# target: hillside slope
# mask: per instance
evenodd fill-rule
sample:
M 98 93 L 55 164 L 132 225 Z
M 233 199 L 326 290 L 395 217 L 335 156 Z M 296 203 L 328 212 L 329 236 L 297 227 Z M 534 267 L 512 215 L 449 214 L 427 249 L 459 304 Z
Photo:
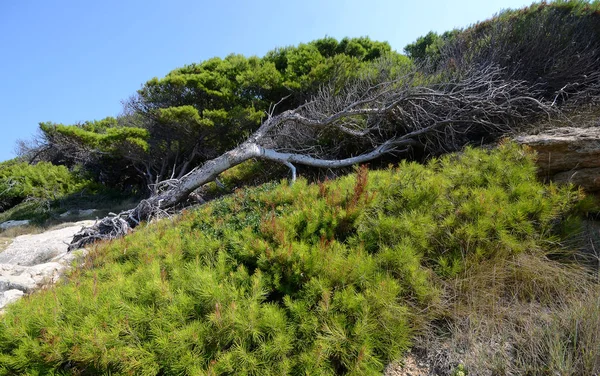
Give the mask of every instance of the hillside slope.
M 223 375 L 346 374 L 357 375 L 380 374 L 387 363 L 401 358 L 413 345 L 421 345 L 432 327 L 439 333 L 453 333 L 447 323 L 458 322 L 472 304 L 495 301 L 498 310 L 507 304 L 540 306 L 552 317 L 558 300 L 581 310 L 593 307 L 583 296 L 599 296 L 597 286 L 581 269 L 548 259 L 548 254 L 558 252 L 559 230 L 573 222 L 568 218 L 585 203 L 580 192 L 538 183 L 531 156 L 510 142 L 493 151 L 472 149 L 421 165 L 409 162 L 385 171 L 370 172 L 360 167 L 353 175 L 320 184 L 308 184 L 302 179 L 291 185 L 286 182 L 242 190 L 170 220 L 144 227 L 123 239 L 100 245 L 89 255 L 84 268 L 76 271 L 61 285 L 34 294 L 11 306 L 0 320 L 0 374 L 68 374 Z M 582 375 L 600 371 L 600 359 L 593 325 L 600 325 L 600 315 L 580 316 L 575 338 L 569 328 L 553 333 L 572 339 L 564 349 Z M 552 348 L 534 353 L 538 363 L 529 363 L 534 374 L 554 371 Z M 489 282 L 495 287 L 486 291 L 499 296 L 477 299 L 469 286 L 482 286 Z M 522 359 L 532 359 L 526 342 L 512 344 Z M 443 365 L 449 374 L 458 364 L 454 358 Z M 548 337 L 548 345 L 562 344 L 562 337 Z M 504 278 L 485 279 L 493 273 Z

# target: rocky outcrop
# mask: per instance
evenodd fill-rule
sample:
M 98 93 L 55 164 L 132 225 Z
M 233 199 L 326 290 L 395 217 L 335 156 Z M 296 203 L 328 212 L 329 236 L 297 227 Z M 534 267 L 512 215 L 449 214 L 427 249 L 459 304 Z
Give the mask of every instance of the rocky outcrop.
M 537 152 L 537 163 L 540 170 L 540 176 L 558 183 L 566 183 L 570 182 L 581 187 L 590 192 L 600 191 L 600 127 L 577 128 L 571 127 L 564 127 L 550 130 L 534 135 L 521 136 L 516 138 L 517 142 L 530 147 Z
M 46 284 L 54 283 L 65 269 L 66 265 L 56 262 L 50 262 L 29 267 L 10 264 L 0 264 L 0 291 L 4 291 L 19 290 L 25 293 L 30 292 Z
M 0 264 L 11 264 L 25 266 L 31 266 L 45 263 L 58 256 L 65 255 L 67 252 L 68 245 L 74 234 L 78 232 L 82 227 L 94 225 L 94 221 L 80 221 L 82 222 L 72 223 L 67 226 L 39 234 L 27 235 L 22 235 L 15 238 L 10 246 L 4 251 L 0 253 Z
M 0 313 L 3 306 L 4 307 L 9 304 L 21 298 L 24 294 L 24 292 L 20 290 L 16 289 L 12 289 L 6 291 L 1 294 L 0 295 Z
M 73 235 L 83 227 L 92 225 L 94 221 L 81 221 L 64 227 L 39 234 L 18 236 L 6 250 L 0 253 L 0 310 L 6 305 L 39 288 L 56 282 L 67 268 L 71 266 L 76 259 L 84 254 L 84 250 L 76 252 L 67 252 L 68 244 Z
M 0 230 L 6 230 L 15 227 L 17 227 L 29 225 L 30 221 L 28 220 L 11 220 L 4 222 L 0 223 Z
M 59 217 L 63 218 L 70 217 L 88 217 L 97 212 L 99 210 L 95 209 L 76 209 L 72 210 L 69 210 L 59 215 Z

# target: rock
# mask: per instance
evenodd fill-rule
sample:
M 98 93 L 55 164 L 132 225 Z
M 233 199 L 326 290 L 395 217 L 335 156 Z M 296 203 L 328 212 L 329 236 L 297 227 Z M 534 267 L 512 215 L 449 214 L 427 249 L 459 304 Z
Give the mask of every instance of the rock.
M 24 292 L 20 290 L 14 289 L 6 291 L 0 293 L 0 309 L 5 306 L 21 298 L 24 294 Z
M 50 262 L 33 266 L 22 266 L 11 264 L 0 264 L 0 292 L 11 290 L 19 290 L 25 293 L 30 292 L 35 289 L 57 281 L 60 276 L 65 270 L 66 266 L 57 262 Z
M 30 221 L 28 220 L 9 220 L 0 224 L 0 229 L 2 230 L 6 230 L 15 227 L 29 225 Z
M 92 225 L 95 221 L 81 221 L 65 227 L 34 235 L 24 235 L 16 237 L 13 242 L 5 251 L 0 253 L 0 314 L 6 305 L 18 299 L 25 294 L 55 282 L 61 277 L 65 270 L 88 252 L 84 249 L 67 253 L 68 243 L 74 234 L 83 227 Z
M 59 215 L 59 217 L 63 218 L 71 216 L 75 216 L 84 217 L 89 216 L 96 212 L 98 210 L 94 209 L 84 209 L 80 210 L 69 210 Z
M 32 290 L 37 286 L 36 282 L 28 271 L 23 267 L 16 266 L 11 264 L 0 264 L 0 292 L 4 292 L 10 290 L 19 290 L 24 292 L 28 292 Z
M 552 177 L 552 180 L 558 183 L 572 183 L 578 186 L 583 187 L 586 191 L 591 192 L 600 190 L 600 167 L 598 168 L 586 168 L 563 172 L 558 173 Z
M 91 221 L 81 221 L 67 227 L 45 232 L 40 234 L 30 235 L 23 235 L 16 237 L 11 245 L 4 251 L 0 253 L 0 263 L 28 266 L 45 263 L 56 257 L 67 253 L 68 244 L 75 233 L 85 226 L 90 226 L 95 222 Z
M 550 130 L 534 135 L 521 136 L 514 139 L 519 143 L 530 147 L 537 152 L 537 164 L 540 169 L 539 173 L 541 177 L 549 179 L 559 183 L 566 183 L 571 182 L 591 192 L 600 190 L 600 127 L 579 128 L 569 127 L 563 127 Z
M 89 251 L 86 249 L 75 250 L 64 254 L 59 255 L 50 260 L 52 262 L 56 262 L 67 267 L 71 266 L 71 265 L 84 257 Z
M 98 210 L 94 209 L 86 209 L 82 210 L 79 210 L 79 211 L 78 215 L 83 217 L 84 216 L 89 216 L 96 212 Z
M 82 257 L 86 253 L 76 251 L 66 255 L 62 255 L 60 261 L 56 261 L 30 266 L 23 266 L 12 264 L 0 264 L 0 310 L 7 304 L 14 301 L 24 294 L 29 293 L 48 285 L 56 283 L 61 277 L 66 269 L 71 266 L 74 260 Z M 8 292 L 10 299 L 6 296 Z M 16 293 L 18 290 L 20 294 Z

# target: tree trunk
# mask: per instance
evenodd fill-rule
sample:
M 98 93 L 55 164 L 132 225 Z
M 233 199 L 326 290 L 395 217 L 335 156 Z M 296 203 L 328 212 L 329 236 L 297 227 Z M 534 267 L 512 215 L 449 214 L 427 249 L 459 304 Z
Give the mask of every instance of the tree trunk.
M 75 235 L 69 249 L 75 249 L 99 239 L 109 239 L 123 236 L 143 221 L 164 215 L 165 211 L 185 201 L 195 189 L 214 180 L 223 172 L 247 160 L 255 158 L 279 162 L 290 168 L 293 181 L 296 177 L 295 164 L 324 168 L 339 168 L 369 161 L 391 152 L 402 153 L 412 146 L 425 146 L 442 151 L 458 148 L 470 140 L 466 137 L 473 128 L 480 133 L 501 134 L 520 122 L 529 121 L 542 114 L 549 114 L 555 109 L 535 96 L 535 87 L 520 81 L 504 80 L 500 69 L 493 66 L 484 66 L 465 73 L 461 79 L 449 84 L 427 87 L 412 85 L 411 76 L 384 83 L 359 83 L 346 89 L 345 94 L 323 89 L 317 98 L 296 109 L 273 115 L 274 108 L 262 124 L 244 143 L 194 169 L 179 179 L 169 179 L 156 184 L 151 197 L 142 201 L 133 209 L 106 218 Z M 362 154 L 346 157 L 343 139 L 363 140 Z M 321 134 L 338 137 L 338 142 L 323 150 Z M 339 155 L 339 159 L 324 159 L 332 155 Z
M 84 229 L 75 235 L 68 250 L 78 249 L 85 245 L 101 239 L 110 239 L 122 236 L 128 233 L 142 221 L 150 219 L 170 208 L 186 200 L 192 192 L 203 185 L 216 180 L 219 174 L 245 161 L 255 158 L 278 162 L 290 167 L 293 181 L 296 177 L 296 171 L 294 163 L 323 168 L 337 168 L 349 166 L 375 159 L 388 152 L 396 146 L 391 142 L 386 142 L 368 153 L 344 159 L 334 160 L 326 160 L 293 153 L 283 153 L 262 147 L 256 143 L 248 141 L 214 159 L 207 162 L 201 167 L 193 170 L 181 179 L 163 182 L 157 186 L 156 194 L 147 199 L 143 200 L 134 208 L 112 217 L 107 217 L 89 228 Z M 161 193 L 161 186 L 164 182 L 169 187 Z

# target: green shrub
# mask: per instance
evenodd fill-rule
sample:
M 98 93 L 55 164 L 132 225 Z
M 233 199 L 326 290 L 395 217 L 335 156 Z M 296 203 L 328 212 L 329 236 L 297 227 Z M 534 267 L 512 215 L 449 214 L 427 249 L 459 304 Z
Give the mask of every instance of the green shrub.
M 193 168 L 233 148 L 255 131 L 264 119 L 266 112 L 276 114 L 299 107 L 319 93 L 323 85 L 342 91 L 347 83 L 374 73 L 386 80 L 407 70 L 411 65 L 410 59 L 393 51 L 387 42 L 372 41 L 368 37 L 336 39 L 328 37 L 305 44 L 278 48 L 268 52 L 262 57 L 231 54 L 223 58 L 213 58 L 174 69 L 162 78 L 152 78 L 125 103 L 126 113 L 118 117 L 67 125 L 48 122 L 40 123 L 41 135 L 47 148 L 30 150 L 31 154 L 45 160 L 68 165 L 81 165 L 90 175 L 107 186 L 149 194 L 148 189 L 161 180 L 184 176 Z M 393 61 L 392 73 L 380 70 L 381 60 Z M 354 151 L 350 149 L 343 152 L 350 154 Z
M 71 171 L 64 166 L 59 166 L 46 162 L 41 162 L 34 165 L 23 162 L 12 160 L 0 164 L 0 222 L 11 220 L 19 220 L 26 219 L 32 221 L 35 225 L 44 227 L 50 225 L 54 222 L 68 220 L 73 218 L 61 218 L 57 216 L 69 210 L 93 208 L 99 210 L 95 214 L 99 215 L 103 212 L 115 211 L 128 201 L 128 205 L 132 205 L 132 195 L 106 187 L 88 178 L 79 170 Z
M 99 247 L 63 284 L 34 294 L 9 307 L 0 320 L 0 374 L 42 374 L 56 372 L 71 374 L 129 374 L 272 375 L 295 374 L 328 375 L 375 375 L 409 348 L 413 337 L 430 317 L 427 307 L 439 298 L 441 281 L 453 278 L 481 261 L 505 258 L 521 253 L 535 253 L 551 238 L 551 231 L 561 217 L 566 215 L 581 195 L 569 189 L 543 185 L 536 181 L 533 161 L 521 148 L 507 143 L 495 151 L 471 149 L 430 162 L 427 166 L 407 162 L 386 171 L 369 172 L 360 167 L 354 175 L 321 184 L 309 184 L 301 179 L 293 184 L 270 184 L 244 190 L 185 214 L 174 222 L 164 221 L 141 229 L 130 236 Z
M 58 166 L 48 162 L 42 162 L 32 165 L 25 162 L 20 162 L 14 160 L 0 163 L 0 211 L 3 211 L 19 203 L 29 199 L 54 200 L 64 196 L 81 190 L 91 184 L 90 181 L 81 178 L 76 174 L 71 172 L 64 166 Z

